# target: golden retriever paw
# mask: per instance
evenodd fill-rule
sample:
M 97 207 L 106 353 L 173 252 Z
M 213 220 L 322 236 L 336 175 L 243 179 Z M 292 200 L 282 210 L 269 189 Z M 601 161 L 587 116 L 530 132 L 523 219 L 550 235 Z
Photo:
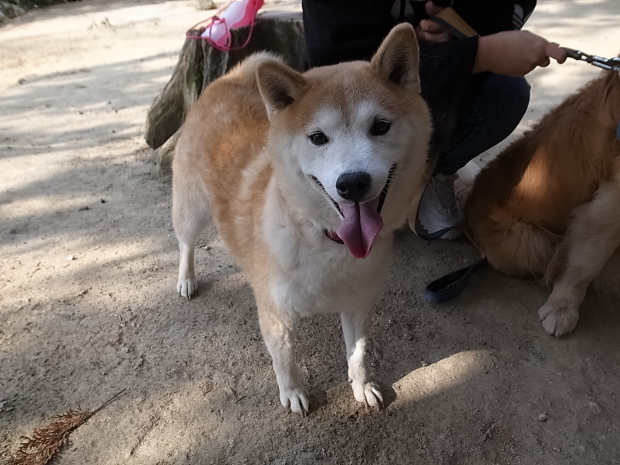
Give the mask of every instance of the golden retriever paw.
M 366 383 L 352 383 L 352 386 L 355 398 L 358 402 L 365 403 L 367 407 L 374 407 L 380 410 L 383 406 L 383 397 L 377 384 L 373 382 L 368 382 Z
M 544 328 L 547 333 L 558 337 L 572 332 L 577 324 L 579 318 L 578 305 L 573 302 L 568 302 L 563 299 L 554 299 L 550 298 L 540 309 L 538 313 Z

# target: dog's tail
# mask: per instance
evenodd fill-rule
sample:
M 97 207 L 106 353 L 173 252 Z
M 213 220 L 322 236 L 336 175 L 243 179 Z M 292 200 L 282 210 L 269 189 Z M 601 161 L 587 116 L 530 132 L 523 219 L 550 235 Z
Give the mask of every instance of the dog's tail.
M 495 205 L 486 217 L 468 221 L 468 234 L 483 256 L 497 269 L 510 275 L 523 277 L 528 276 L 535 276 L 546 279 L 550 263 L 562 238 L 539 225 L 527 223 L 502 207 Z

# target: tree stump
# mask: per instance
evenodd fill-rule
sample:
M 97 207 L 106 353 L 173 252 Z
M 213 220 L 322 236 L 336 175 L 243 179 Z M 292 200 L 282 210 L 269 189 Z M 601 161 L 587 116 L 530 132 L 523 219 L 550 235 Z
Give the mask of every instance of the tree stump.
M 155 99 L 147 114 L 145 137 L 147 144 L 155 150 L 154 157 L 161 171 L 165 173 L 170 171 L 174 149 L 178 136 L 177 132 L 183 123 L 186 113 L 208 84 L 224 74 L 250 54 L 260 51 L 272 51 L 282 56 L 286 63 L 294 69 L 302 71 L 304 66 L 305 46 L 303 32 L 302 17 L 300 12 L 268 12 L 258 16 L 249 42 L 245 47 L 225 52 L 212 48 L 206 40 L 186 39 L 179 56 L 178 61 L 170 80 L 162 91 Z M 241 46 L 245 42 L 250 31 L 249 27 L 231 31 L 233 48 Z M 198 30 L 189 35 L 199 35 L 203 30 Z

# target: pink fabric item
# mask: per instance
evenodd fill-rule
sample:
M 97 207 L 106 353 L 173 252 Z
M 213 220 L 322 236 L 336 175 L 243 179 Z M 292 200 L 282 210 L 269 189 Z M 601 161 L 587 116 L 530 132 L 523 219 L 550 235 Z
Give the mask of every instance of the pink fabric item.
M 354 257 L 359 258 L 366 258 L 369 254 L 375 239 L 383 227 L 383 221 L 381 216 L 377 211 L 379 198 L 365 203 L 346 203 L 338 204 L 344 216 L 343 220 L 337 231 L 338 236 L 342 239 Z
M 201 37 L 209 41 L 212 46 L 219 50 L 226 51 L 231 49 L 231 30 L 253 25 L 258 10 L 263 6 L 264 0 L 235 0 L 222 9 L 217 15 L 213 17 L 202 32 Z

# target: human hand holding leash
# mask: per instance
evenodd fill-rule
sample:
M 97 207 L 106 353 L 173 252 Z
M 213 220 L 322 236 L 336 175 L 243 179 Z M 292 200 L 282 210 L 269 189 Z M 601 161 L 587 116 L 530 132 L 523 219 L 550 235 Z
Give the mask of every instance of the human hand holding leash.
M 505 31 L 487 36 L 480 37 L 478 44 L 478 50 L 474 67 L 473 73 L 489 71 L 497 74 L 520 77 L 526 75 L 538 66 L 545 67 L 550 64 L 550 58 L 554 59 L 559 63 L 564 63 L 567 57 L 567 52 L 558 45 L 528 31 Z
M 497 74 L 520 77 L 526 75 L 538 66 L 547 67 L 550 63 L 550 58 L 554 58 L 559 63 L 563 63 L 567 57 L 567 52 L 557 44 L 548 41 L 542 37 L 526 31 L 505 31 L 479 38 L 478 49 L 473 73 L 489 71 Z M 431 20 L 421 20 L 415 30 L 418 40 L 435 43 L 449 41 L 452 37 L 451 31 L 443 25 Z M 426 13 L 432 17 L 442 12 L 445 8 L 434 4 L 433 1 L 427 1 L 425 5 Z

